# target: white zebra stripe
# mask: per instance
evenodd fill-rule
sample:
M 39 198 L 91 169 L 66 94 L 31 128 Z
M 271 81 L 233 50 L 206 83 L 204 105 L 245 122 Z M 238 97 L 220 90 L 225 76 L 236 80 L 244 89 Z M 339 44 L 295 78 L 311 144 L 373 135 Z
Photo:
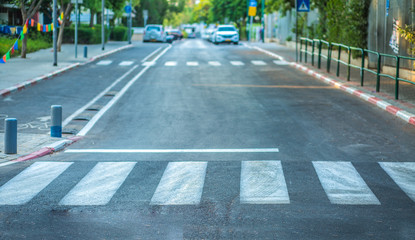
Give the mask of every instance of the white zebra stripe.
M 152 198 L 150 204 L 153 205 L 196 205 L 200 203 L 201 197 L 202 195 L 207 166 L 207 162 L 170 162 L 167 167 Z
M 332 204 L 366 205 L 380 205 L 379 201 L 361 177 L 360 175 L 350 162 L 328 162 L 318 161 L 313 163 L 315 169 L 322 185 L 329 199 Z
M 60 201 L 59 205 L 104 205 L 108 203 L 134 167 L 137 162 L 100 162 Z
M 240 200 L 241 204 L 289 204 L 290 202 L 287 188 L 282 168 L 281 161 L 243 161 L 241 168 Z
M 380 165 L 384 170 L 395 182 L 414 202 L 415 200 L 415 162 L 379 162 Z
M 4 185 L 0 189 L 0 205 L 17 205 L 24 204 L 28 202 L 47 186 L 70 166 L 73 162 L 36 162 L 9 181 Z

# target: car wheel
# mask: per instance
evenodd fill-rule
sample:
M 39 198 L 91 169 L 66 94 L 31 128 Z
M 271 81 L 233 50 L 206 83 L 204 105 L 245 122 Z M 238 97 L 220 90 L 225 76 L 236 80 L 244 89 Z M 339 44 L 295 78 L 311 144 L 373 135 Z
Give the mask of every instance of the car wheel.
M 234 42 L 235 45 L 238 45 L 240 43 L 238 42 Z

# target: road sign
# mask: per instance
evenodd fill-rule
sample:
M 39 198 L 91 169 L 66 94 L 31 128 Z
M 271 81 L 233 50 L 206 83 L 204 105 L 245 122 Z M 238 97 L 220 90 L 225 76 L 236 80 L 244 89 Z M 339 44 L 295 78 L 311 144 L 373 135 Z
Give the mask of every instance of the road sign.
M 249 16 L 256 16 L 257 7 L 257 3 L 256 0 L 250 0 L 249 4 L 248 15 Z
M 297 0 L 297 12 L 309 12 L 310 10 L 310 0 Z
M 126 7 L 124 8 L 126 13 L 131 13 L 132 9 L 130 5 L 126 5 L 128 6 L 124 6 Z

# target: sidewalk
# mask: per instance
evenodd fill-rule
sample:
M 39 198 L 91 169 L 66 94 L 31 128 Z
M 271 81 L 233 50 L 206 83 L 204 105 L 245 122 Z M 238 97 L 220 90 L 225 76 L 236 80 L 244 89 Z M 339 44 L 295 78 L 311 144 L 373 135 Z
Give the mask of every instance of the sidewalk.
M 102 50 L 102 44 L 90 45 L 78 45 L 78 57 L 75 59 L 75 46 L 72 44 L 66 44 L 62 46 L 62 51 L 58 53 L 57 66 L 53 66 L 54 56 L 53 49 L 44 49 L 33 53 L 27 54 L 27 58 L 23 59 L 18 56 L 13 57 L 5 64 L 0 64 L 0 94 L 2 98 L 13 92 L 23 90 L 33 85 L 50 77 L 76 67 L 83 64 L 87 64 L 95 60 L 105 56 L 130 47 L 126 42 L 109 42 L 105 44 L 105 50 Z M 68 145 L 80 139 L 78 138 L 72 138 L 68 139 L 58 138 L 53 138 L 48 135 L 42 134 L 24 134 L 18 133 L 17 154 L 4 154 L 4 133 L 0 133 L 0 166 L 10 164 L 10 161 L 18 161 L 27 160 L 59 150 Z M 2 112 L 0 107 L 0 120 L 2 120 L 0 124 L 4 124 L 5 113 Z M 88 53 L 86 58 L 84 58 L 84 46 L 87 46 Z
M 322 57 L 321 69 L 318 69 L 317 64 L 317 56 L 315 59 L 315 65 L 311 66 L 311 57 L 309 56 L 308 64 L 304 62 L 304 53 L 303 56 L 303 61 L 297 64 L 312 70 L 317 74 L 322 75 L 334 80 L 339 83 L 346 86 L 357 90 L 368 95 L 371 95 L 393 106 L 401 109 L 415 116 L 415 86 L 405 86 L 405 91 L 401 91 L 400 100 L 394 100 L 394 88 L 385 88 L 384 85 L 391 85 L 390 80 L 381 78 L 381 86 L 383 82 L 383 87 L 381 87 L 381 92 L 376 92 L 375 89 L 376 76 L 366 72 L 365 75 L 365 87 L 360 87 L 360 70 L 351 68 L 351 80 L 347 82 L 347 66 L 341 65 L 340 69 L 340 77 L 336 76 L 337 63 L 334 61 L 331 62 L 331 69 L 329 73 L 326 71 L 327 65 L 327 61 Z M 295 62 L 295 49 L 284 46 L 274 43 L 249 43 L 250 46 L 254 47 L 258 47 L 281 56 L 288 62 Z M 302 70 L 306 72 L 309 70 Z M 410 94 L 407 93 L 411 90 Z M 349 89 L 348 92 L 352 92 Z

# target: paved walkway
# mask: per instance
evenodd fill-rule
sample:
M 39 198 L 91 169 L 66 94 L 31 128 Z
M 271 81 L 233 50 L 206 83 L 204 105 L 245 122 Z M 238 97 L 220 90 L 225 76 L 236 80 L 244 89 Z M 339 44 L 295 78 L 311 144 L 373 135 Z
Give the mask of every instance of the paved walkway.
M 105 44 L 104 51 L 101 44 L 93 45 L 78 45 L 78 57 L 75 59 L 75 48 L 73 44 L 66 44 L 62 46 L 62 51 L 58 53 L 58 66 L 53 66 L 53 62 L 54 58 L 53 49 L 46 49 L 27 54 L 27 58 L 23 59 L 16 55 L 5 64 L 0 64 L 0 95 L 5 96 L 15 91 L 22 90 L 29 87 L 37 82 L 42 81 L 54 75 L 70 69 L 82 64 L 86 64 L 100 58 L 115 52 L 131 47 L 127 42 L 110 42 Z M 48 135 L 32 134 L 24 134 L 18 133 L 17 154 L 4 154 L 4 133 L 0 133 L 0 166 L 8 163 L 12 160 L 25 160 L 25 156 L 30 155 L 29 157 L 36 157 L 36 155 L 59 150 L 63 147 L 79 139 L 76 138 L 72 139 L 53 138 Z M 88 50 L 87 58 L 84 58 L 84 46 L 87 46 Z M 0 115 L 0 124 L 4 124 L 4 116 Z

